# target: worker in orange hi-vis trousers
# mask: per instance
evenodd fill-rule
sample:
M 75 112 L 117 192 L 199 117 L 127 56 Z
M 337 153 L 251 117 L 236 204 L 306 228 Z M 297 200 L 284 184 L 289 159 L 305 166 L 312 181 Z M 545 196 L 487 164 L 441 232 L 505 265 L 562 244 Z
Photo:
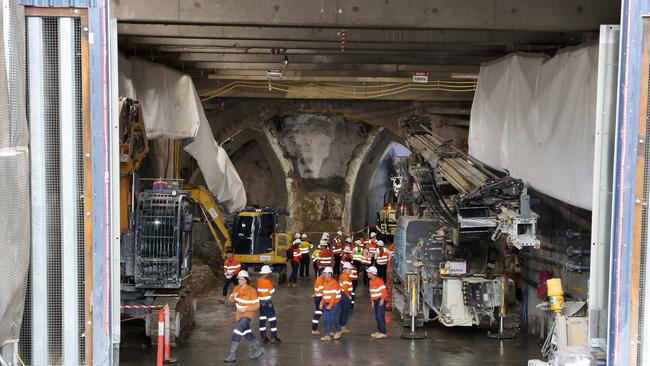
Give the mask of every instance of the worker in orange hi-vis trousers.
M 387 337 L 385 313 L 385 308 L 387 296 L 387 290 L 384 282 L 377 274 L 377 268 L 371 265 L 366 271 L 368 272 L 370 279 L 370 287 L 369 287 L 371 302 L 375 314 L 375 318 L 377 322 L 377 332 L 371 334 L 371 337 L 378 339 L 382 339 Z
M 312 296 L 314 300 L 315 308 L 314 314 L 312 320 L 312 326 L 311 335 L 320 335 L 320 332 L 318 330 L 319 321 L 322 315 L 322 311 L 320 307 L 320 302 L 321 304 L 322 299 L 324 284 L 324 280 L 321 274 L 317 272 L 316 275 L 317 276 L 314 285 L 314 292 Z
M 228 298 L 228 303 L 235 303 L 236 307 L 236 311 L 235 315 L 237 322 L 237 326 L 233 331 L 231 345 L 229 355 L 223 360 L 226 362 L 234 362 L 236 359 L 236 352 L 242 336 L 246 338 L 250 345 L 250 350 L 249 359 L 256 359 L 261 357 L 264 351 L 259 341 L 253 334 L 250 325 L 253 318 L 254 312 L 260 308 L 260 303 L 256 289 L 249 284 L 249 276 L 246 270 L 241 270 L 237 276 L 238 284 L 233 290 L 231 294 Z
M 339 282 L 332 276 L 333 271 L 331 267 L 325 267 L 322 272 L 324 282 L 323 284 L 322 299 L 319 308 L 323 311 L 324 323 L 324 335 L 321 339 L 321 341 L 329 341 L 332 339 L 329 335 L 332 325 L 336 331 L 333 337 L 335 340 L 341 338 L 342 334 L 342 330 L 338 320 L 338 315 L 340 307 L 340 302 L 341 298 Z
M 272 344 L 281 343 L 281 341 L 277 335 L 277 321 L 276 314 L 272 300 L 272 296 L 275 291 L 273 284 L 270 278 L 272 271 L 270 266 L 264 264 L 260 271 L 261 278 L 257 282 L 257 289 L 260 302 L 260 308 L 259 325 L 260 337 L 264 344 L 269 342 L 266 330 L 266 323 L 268 320 L 270 327 L 271 337 L 270 341 Z
M 351 262 L 343 262 L 342 274 L 340 275 L 339 282 L 341 290 L 340 313 L 339 318 L 339 322 L 342 328 L 342 333 L 350 333 L 350 329 L 347 325 L 350 311 L 352 303 L 352 298 L 353 288 L 350 273 L 353 267 Z

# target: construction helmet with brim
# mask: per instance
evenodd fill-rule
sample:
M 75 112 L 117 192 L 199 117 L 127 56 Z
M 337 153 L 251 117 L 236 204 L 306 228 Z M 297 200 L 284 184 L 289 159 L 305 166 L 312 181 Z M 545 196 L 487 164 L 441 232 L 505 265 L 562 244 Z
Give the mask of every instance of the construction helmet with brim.
M 333 271 L 331 267 L 325 267 L 322 272 L 325 273 L 333 273 Z
M 377 234 L 375 232 L 371 232 L 370 237 L 372 238 L 376 237 Z
M 353 265 L 349 262 L 345 262 L 343 263 L 343 267 L 344 271 L 346 269 L 352 269 L 353 267 Z
M 268 274 L 272 273 L 271 267 L 267 265 L 265 265 L 261 267 L 260 274 Z
M 246 270 L 242 270 L 238 273 L 237 277 L 239 278 L 240 277 L 249 278 L 249 275 L 247 271 Z
M 384 242 L 382 240 L 378 240 L 377 243 L 377 245 L 382 247 L 384 246 Z
M 378 272 L 376 267 L 374 266 L 370 266 L 366 271 L 375 275 L 377 275 Z
M 307 239 L 308 238 L 307 234 L 304 234 L 304 232 L 301 236 L 302 239 Z
M 301 234 L 297 232 L 294 234 L 294 238 L 297 239 L 299 239 L 301 236 Z

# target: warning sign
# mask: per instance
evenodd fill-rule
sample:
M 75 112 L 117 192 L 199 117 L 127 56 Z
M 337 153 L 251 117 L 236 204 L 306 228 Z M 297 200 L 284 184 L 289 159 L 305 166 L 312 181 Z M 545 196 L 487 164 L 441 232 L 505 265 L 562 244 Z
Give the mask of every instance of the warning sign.
M 267 70 L 267 78 L 270 80 L 281 80 L 283 75 L 283 74 L 282 70 Z
M 415 83 L 427 83 L 428 81 L 428 72 L 413 72 L 412 81 Z

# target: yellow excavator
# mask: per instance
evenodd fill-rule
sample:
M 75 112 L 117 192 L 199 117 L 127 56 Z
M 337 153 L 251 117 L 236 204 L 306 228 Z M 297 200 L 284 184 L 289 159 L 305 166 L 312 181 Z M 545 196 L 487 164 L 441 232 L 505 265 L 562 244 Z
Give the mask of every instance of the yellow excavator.
M 212 195 L 205 186 L 185 187 L 190 193 L 193 200 L 200 206 L 208 227 L 224 259 L 227 250 L 232 250 L 234 255 L 242 264 L 242 268 L 259 267 L 263 265 L 269 265 L 275 267 L 275 271 L 280 273 L 280 280 L 286 279 L 286 251 L 291 244 L 291 233 L 278 232 L 278 217 L 281 212 L 270 208 L 257 208 L 242 210 L 236 214 L 230 232 L 224 222 L 224 215 L 215 201 Z

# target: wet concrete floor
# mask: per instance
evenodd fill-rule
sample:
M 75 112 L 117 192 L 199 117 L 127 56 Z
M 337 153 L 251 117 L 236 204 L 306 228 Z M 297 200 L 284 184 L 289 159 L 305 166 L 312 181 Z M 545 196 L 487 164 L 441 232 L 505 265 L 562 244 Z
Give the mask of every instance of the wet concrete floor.
M 485 329 L 467 328 L 446 328 L 437 323 L 425 326 L 428 337 L 422 340 L 408 340 L 399 337 L 400 327 L 396 321 L 390 321 L 391 313 L 387 311 L 389 339 L 375 340 L 369 336 L 376 328 L 367 290 L 362 284 L 356 291 L 360 295 L 351 316 L 350 325 L 352 332 L 339 340 L 326 343 L 320 341 L 318 337 L 310 335 L 311 318 L 313 314 L 313 301 L 310 296 L 313 280 L 299 280 L 299 288 L 295 289 L 279 286 L 273 297 L 277 312 L 279 336 L 283 342 L 278 345 L 264 344 L 265 352 L 261 359 L 254 361 L 248 359 L 248 344 L 243 339 L 238 351 L 236 364 L 265 365 L 418 365 L 526 365 L 529 358 L 540 358 L 538 341 L 532 336 L 520 335 L 517 339 L 500 341 L 487 338 Z M 178 361 L 177 365 L 203 365 L 222 364 L 230 346 L 230 339 L 234 325 L 234 304 L 219 304 L 220 291 L 215 290 L 205 297 L 198 299 L 196 323 L 188 336 L 178 348 L 172 349 L 172 354 Z M 144 335 L 143 325 L 132 322 L 123 328 L 120 365 L 155 365 L 155 350 Z M 256 318 L 254 332 L 258 335 Z M 320 330 L 324 326 L 321 319 Z

